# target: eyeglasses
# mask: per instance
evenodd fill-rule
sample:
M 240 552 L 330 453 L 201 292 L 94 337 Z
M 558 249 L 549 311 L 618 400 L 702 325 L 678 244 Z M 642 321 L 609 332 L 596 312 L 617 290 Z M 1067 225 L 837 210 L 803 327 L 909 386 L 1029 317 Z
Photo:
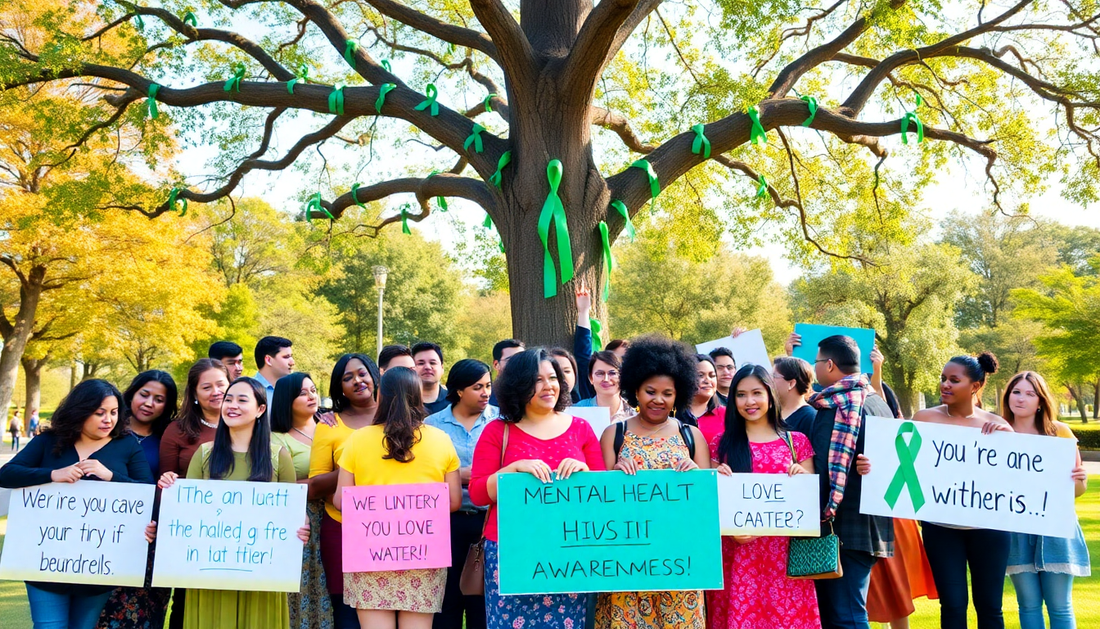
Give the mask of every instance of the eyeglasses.
M 716 370 L 723 371 L 728 371 L 732 372 L 735 371 L 735 365 L 718 365 Z
M 615 379 L 619 377 L 620 373 L 614 369 L 609 371 L 596 371 L 592 374 L 594 378 L 598 380 L 606 378 Z
M 815 362 L 815 364 L 822 363 L 826 363 L 831 361 L 831 359 L 816 359 Z

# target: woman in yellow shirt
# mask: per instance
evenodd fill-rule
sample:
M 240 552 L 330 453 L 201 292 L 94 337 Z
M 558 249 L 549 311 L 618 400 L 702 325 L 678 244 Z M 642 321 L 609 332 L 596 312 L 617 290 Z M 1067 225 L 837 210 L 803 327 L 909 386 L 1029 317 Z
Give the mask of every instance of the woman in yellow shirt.
M 398 367 L 387 370 L 381 381 L 381 395 L 374 425 L 359 430 L 345 443 L 340 461 L 339 479 L 334 501 L 338 510 L 342 505 L 343 487 L 370 485 L 389 485 L 445 482 L 449 485 L 450 512 L 460 509 L 462 498 L 458 456 L 449 437 L 442 430 L 422 423 L 427 414 L 422 404 L 420 379 L 408 368 Z M 344 603 L 357 609 L 360 625 L 365 629 L 396 626 L 400 629 L 431 629 L 434 614 L 441 611 L 447 576 L 447 568 L 395 571 L 344 573 Z

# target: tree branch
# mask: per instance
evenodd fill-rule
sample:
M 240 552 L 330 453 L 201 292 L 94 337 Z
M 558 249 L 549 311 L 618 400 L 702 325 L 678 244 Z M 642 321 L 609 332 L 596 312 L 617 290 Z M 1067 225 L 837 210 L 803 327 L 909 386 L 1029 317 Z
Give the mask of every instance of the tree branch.
M 635 7 L 620 26 L 614 38 L 609 47 L 606 55 L 608 60 L 613 59 L 614 57 L 633 33 L 643 21 L 647 19 L 650 14 L 659 7 L 663 0 L 640 0 Z
M 535 53 L 529 41 L 512 15 L 500 0 L 470 0 L 470 6 L 498 49 L 499 62 L 509 82 L 515 83 L 518 89 L 525 90 L 532 87 L 537 73 L 535 65 Z
M 501 62 L 497 47 L 493 40 L 484 33 L 451 24 L 425 14 L 393 0 L 363 0 L 383 15 L 449 43 L 474 49 L 485 54 L 499 63 Z
M 422 211 L 417 215 L 409 214 L 407 219 L 419 222 L 430 214 L 429 200 L 438 196 L 464 198 L 478 204 L 493 216 L 497 205 L 495 194 L 489 186 L 480 180 L 456 175 L 448 171 L 425 178 L 401 178 L 358 188 L 354 200 L 350 191 L 329 202 L 322 201 L 322 206 L 329 210 L 338 219 L 345 210 L 359 203 L 365 204 L 383 199 L 396 194 L 407 193 L 415 194 Z M 384 226 L 400 221 L 402 216 L 398 215 L 382 220 L 378 225 L 369 227 L 375 236 Z M 323 212 L 312 211 L 312 218 L 327 218 Z
M 565 61 L 561 76 L 565 95 L 575 95 L 575 99 L 583 99 L 587 102 L 606 64 L 610 61 L 615 40 L 620 28 L 639 4 L 641 0 L 602 0 L 588 15 Z

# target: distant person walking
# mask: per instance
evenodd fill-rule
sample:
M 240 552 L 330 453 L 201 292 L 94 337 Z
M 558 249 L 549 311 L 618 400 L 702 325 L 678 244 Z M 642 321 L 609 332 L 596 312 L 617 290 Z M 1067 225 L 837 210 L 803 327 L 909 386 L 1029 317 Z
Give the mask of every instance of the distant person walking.
M 22 421 L 18 409 L 14 414 L 9 425 L 8 430 L 12 438 L 12 443 L 11 450 L 16 452 L 19 448 L 19 440 L 22 433 Z

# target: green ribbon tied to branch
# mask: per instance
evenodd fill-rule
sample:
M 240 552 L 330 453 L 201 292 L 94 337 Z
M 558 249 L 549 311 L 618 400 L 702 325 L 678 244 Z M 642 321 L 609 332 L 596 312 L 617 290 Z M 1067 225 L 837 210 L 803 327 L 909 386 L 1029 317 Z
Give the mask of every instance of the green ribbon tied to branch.
M 408 224 L 408 205 L 403 205 L 401 211 L 402 233 L 406 235 L 411 235 L 411 231 Z
M 917 139 L 918 144 L 923 142 L 924 138 L 924 131 L 923 124 L 914 110 L 922 105 L 922 98 L 918 93 L 916 96 L 916 106 L 913 111 L 907 111 L 901 121 L 900 126 L 903 144 L 908 144 L 907 132 L 910 122 L 914 123 L 916 127 Z
M 328 209 L 323 206 L 321 200 L 321 193 L 317 192 L 310 197 L 305 205 L 304 212 L 306 220 L 312 225 L 312 214 L 314 210 L 327 216 L 330 220 L 334 221 L 335 219 Z
M 298 74 L 295 78 L 288 81 L 287 85 L 288 93 L 293 95 L 295 85 L 300 82 L 304 83 L 308 82 L 309 67 L 303 63 L 298 67 Z
M 636 234 L 636 230 L 631 220 L 628 209 L 624 203 L 620 200 L 612 200 L 610 206 L 616 210 L 623 217 L 625 230 L 629 238 L 634 242 Z
M 141 15 L 134 15 L 134 21 L 136 26 L 138 30 L 143 30 L 145 26 L 144 22 Z
M 750 132 L 750 140 L 753 145 L 757 145 L 761 143 L 767 144 L 767 137 L 766 132 L 760 120 L 759 109 L 754 105 L 748 108 L 747 113 L 753 123 Z
M 392 83 L 386 83 L 381 86 L 379 95 L 375 102 L 376 113 L 381 114 L 382 108 L 384 106 L 386 95 L 391 91 L 396 88 L 396 84 Z
M 807 95 L 803 95 L 799 98 L 808 104 L 807 105 L 809 112 L 809 117 L 800 124 L 804 127 L 809 127 L 815 119 L 818 107 L 817 99 L 813 96 Z
M 353 40 L 347 40 L 345 46 L 343 56 L 345 60 L 350 66 L 355 67 L 355 61 L 354 57 L 359 47 L 358 41 Z
M 389 60 L 387 59 L 382 59 L 380 63 L 381 63 L 382 67 L 388 72 L 392 74 L 392 68 Z
M 500 189 L 502 186 L 502 170 L 511 163 L 512 155 L 511 150 L 507 151 L 499 158 L 496 170 L 489 178 L 490 183 L 494 185 Z
M 234 73 L 224 84 L 224 92 L 230 92 L 235 91 L 239 93 L 240 91 L 240 84 L 245 75 L 246 69 L 245 65 L 242 63 L 238 63 L 234 65 Z
M 493 97 L 498 95 L 495 93 L 490 93 L 483 99 L 483 104 L 484 108 L 487 113 L 491 113 L 493 111 L 492 108 L 491 101 Z
M 695 135 L 692 146 L 692 153 L 697 155 L 702 154 L 705 159 L 709 159 L 711 154 L 711 143 L 704 133 L 704 124 L 696 124 L 691 128 Z
M 493 228 L 494 224 L 490 215 L 487 212 L 482 224 L 484 228 L 489 229 Z
M 441 212 L 448 212 L 448 203 L 445 197 L 441 196 L 436 197 L 437 204 Z M 427 178 L 428 179 L 440 173 L 439 171 L 433 169 L 429 174 Z
M 168 200 L 169 211 L 177 212 L 177 203 L 178 201 L 180 206 L 179 215 L 181 217 L 186 215 L 188 208 L 188 200 L 185 198 L 177 198 L 182 189 L 183 188 L 175 187 L 171 189 Z
M 574 270 L 571 252 L 571 244 L 564 207 L 558 193 L 563 173 L 563 166 L 560 160 L 552 159 L 547 166 L 547 177 L 550 189 L 542 209 L 538 223 L 538 230 L 544 251 L 544 298 L 551 298 L 557 295 L 557 282 L 555 266 L 549 250 L 549 232 L 552 222 L 555 228 L 562 285 L 574 278 Z
M 146 102 L 148 114 L 150 118 L 156 120 L 159 116 L 158 107 L 156 97 L 161 86 L 153 82 L 148 89 L 148 96 Z
M 916 470 L 915 461 L 922 444 L 922 438 L 914 422 L 904 422 L 899 428 L 894 440 L 896 453 L 899 461 L 899 466 L 886 491 L 884 499 L 892 510 L 901 495 L 903 488 L 907 488 L 912 502 L 914 513 L 918 511 L 926 503 Z M 911 435 L 907 444 L 905 439 L 906 433 Z
M 657 175 L 652 166 L 646 159 L 640 159 L 631 164 L 631 168 L 639 168 L 645 172 L 649 183 L 651 194 L 651 208 L 655 207 L 655 203 L 660 191 L 660 186 Z
M 353 203 L 362 209 L 366 209 L 365 205 L 359 201 L 358 196 L 358 191 L 360 187 L 360 183 L 357 182 L 352 184 L 351 191 L 351 196 Z
M 437 102 L 438 91 L 434 83 L 428 83 L 426 87 L 426 99 L 417 105 L 414 109 L 420 111 L 430 108 L 429 112 L 432 117 L 437 116 L 439 112 L 439 106 Z
M 472 128 L 470 135 L 466 139 L 463 146 L 465 150 L 469 150 L 470 146 L 473 145 L 475 153 L 481 154 L 484 148 L 481 133 L 486 130 L 482 125 L 475 123 Z
M 765 176 L 761 174 L 758 180 L 758 186 L 757 191 L 755 196 L 758 198 L 762 198 L 767 195 L 768 187 L 768 183 Z
M 598 227 L 601 238 L 601 244 L 603 257 L 607 268 L 607 276 L 605 279 L 603 293 L 603 299 L 606 303 L 609 297 L 611 273 L 614 265 L 612 253 L 610 244 L 608 228 L 606 222 L 600 220 Z
M 345 86 L 343 83 L 339 83 L 334 86 L 332 93 L 331 91 L 328 101 L 329 112 L 338 115 L 344 115 L 345 111 L 344 106 L 344 95 L 343 91 Z
M 592 349 L 593 353 L 599 352 L 603 345 L 601 337 L 602 329 L 602 325 L 598 319 L 592 318 L 590 317 L 589 321 L 592 338 Z
M 188 10 L 183 17 L 183 21 L 185 25 L 190 25 L 196 28 L 198 23 L 196 15 L 192 11 Z

